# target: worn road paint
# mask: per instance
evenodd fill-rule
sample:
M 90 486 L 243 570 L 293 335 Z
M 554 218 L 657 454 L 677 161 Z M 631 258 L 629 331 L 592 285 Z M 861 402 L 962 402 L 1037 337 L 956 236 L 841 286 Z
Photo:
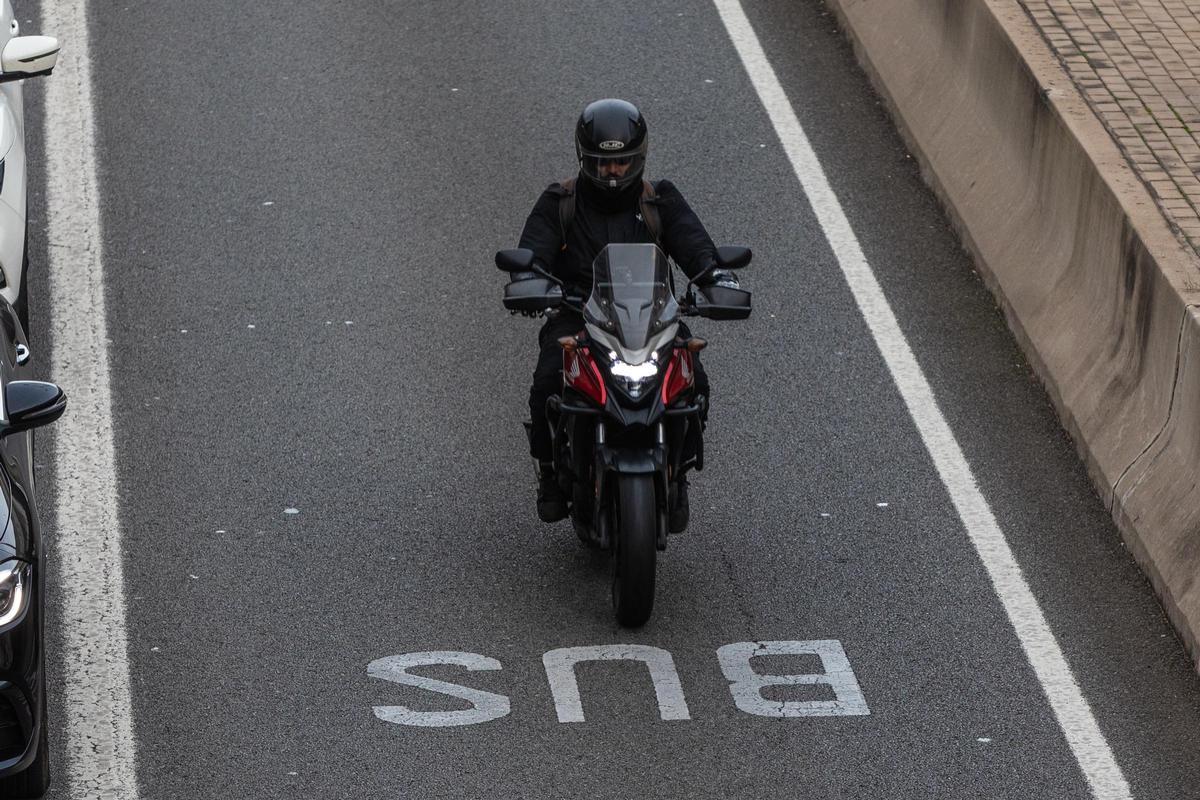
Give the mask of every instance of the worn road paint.
M 718 658 L 737 707 L 746 714 L 771 717 L 863 716 L 871 713 L 841 643 L 836 640 L 816 640 L 812 641 L 784 641 L 738 642 L 718 648 Z M 757 673 L 751 663 L 756 656 L 817 655 L 822 663 L 824 673 L 778 675 Z M 836 697 L 832 700 L 778 701 L 764 698 L 761 691 L 770 686 L 822 685 L 831 687 Z
M 1130 788 L 1068 664 L 997 523 L 909 345 L 782 86 L 738 0 L 712 0 L 765 109 L 875 341 L 1000 600 L 1076 760 L 1096 800 L 1131 800 Z
M 871 714 L 842 644 L 836 640 L 739 642 L 720 647 L 716 653 L 737 709 L 749 714 L 772 717 L 865 716 Z M 389 656 L 372 661 L 367 668 L 368 676 L 470 702 L 472 709 L 448 711 L 416 711 L 406 706 L 374 706 L 374 716 L 385 722 L 418 727 L 442 727 L 480 724 L 507 716 L 511 710 L 509 697 L 407 672 L 412 668 L 445 665 L 461 666 L 473 671 L 503 669 L 498 661 L 482 654 L 458 651 L 432 651 Z M 559 723 L 583 723 L 586 719 L 575 667 L 581 663 L 601 661 L 632 661 L 646 664 L 662 721 L 683 721 L 692 719 L 672 654 L 661 648 L 643 645 L 616 644 L 555 649 L 544 654 L 542 660 Z M 819 656 L 823 672 L 781 675 L 756 673 L 751 663 L 754 657 L 780 655 Z M 763 690 L 771 686 L 830 686 L 834 700 L 772 701 L 763 698 Z
M 415 711 L 405 706 L 375 706 L 373 710 L 376 717 L 386 722 L 419 727 L 448 727 L 478 724 L 504 717 L 510 713 L 509 697 L 427 677 L 409 674 L 407 670 L 418 667 L 441 665 L 457 665 L 472 671 L 491 671 L 503 669 L 499 661 L 476 653 L 452 651 L 431 651 L 385 657 L 372 662 L 366 668 L 369 676 L 463 700 L 472 704 L 472 709 L 448 711 Z
M 48 0 L 42 4 L 42 26 L 64 43 L 54 75 L 45 79 L 45 121 L 49 275 L 52 346 L 50 375 L 68 391 L 69 410 L 53 428 L 56 454 L 57 520 L 53 552 L 57 579 L 52 589 L 62 601 L 61 631 L 67 766 L 66 793 L 76 800 L 137 800 L 136 752 L 131 709 L 125 595 L 116 484 L 103 267 L 86 0 Z
M 585 717 L 574 667 L 581 662 L 624 660 L 641 661 L 647 666 L 657 699 L 660 715 L 663 720 L 690 720 L 690 714 L 672 655 L 661 648 L 643 645 L 602 645 L 597 646 L 562 648 L 544 653 L 543 663 L 554 700 L 559 723 L 584 722 Z

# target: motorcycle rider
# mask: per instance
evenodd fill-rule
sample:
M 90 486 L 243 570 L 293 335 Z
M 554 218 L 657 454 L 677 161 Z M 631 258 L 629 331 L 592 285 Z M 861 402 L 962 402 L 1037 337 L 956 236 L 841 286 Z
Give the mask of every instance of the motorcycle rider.
M 692 279 L 714 266 L 717 247 L 677 188 L 667 179 L 652 183 L 642 180 L 647 152 L 647 125 L 637 107 L 621 99 L 602 99 L 587 105 L 576 123 L 575 138 L 579 177 L 550 185 L 538 199 L 525 224 L 518 247 L 534 251 L 536 266 L 563 281 L 565 294 L 587 298 L 592 288 L 592 262 L 601 250 L 610 243 L 657 243 Z M 576 334 L 585 327 L 581 314 L 571 309 L 551 309 L 539 334 L 540 351 L 530 392 L 531 437 L 529 450 L 538 463 L 537 511 L 541 520 L 551 523 L 567 517 L 568 505 L 554 471 L 552 440 L 546 417 L 546 399 L 561 392 L 562 353 L 557 339 Z M 701 278 L 701 286 L 713 283 L 737 287 L 736 279 L 730 271 L 714 270 Z M 698 358 L 695 362 L 696 394 L 709 395 L 708 379 Z M 680 479 L 678 504 L 686 508 L 686 481 Z M 537 276 L 534 272 L 513 276 L 513 280 Z M 680 336 L 691 336 L 684 325 L 680 327 Z

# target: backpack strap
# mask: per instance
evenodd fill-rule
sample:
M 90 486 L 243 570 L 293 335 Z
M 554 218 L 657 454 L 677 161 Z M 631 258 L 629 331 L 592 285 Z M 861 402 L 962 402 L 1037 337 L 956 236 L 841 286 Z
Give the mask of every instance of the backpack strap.
M 575 178 L 570 178 L 559 182 L 559 215 L 561 239 L 561 250 L 566 250 L 568 234 L 572 228 L 575 214 L 576 203 L 575 192 Z
M 643 221 L 655 244 L 661 244 L 661 217 L 658 205 L 659 199 L 654 184 L 647 180 L 643 180 L 643 190 L 639 200 L 639 207 Z

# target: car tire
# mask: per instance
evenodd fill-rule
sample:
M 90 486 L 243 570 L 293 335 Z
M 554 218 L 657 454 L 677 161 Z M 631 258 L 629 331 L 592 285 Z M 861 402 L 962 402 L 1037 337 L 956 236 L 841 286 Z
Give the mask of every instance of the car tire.
M 37 753 L 34 759 L 26 769 L 13 775 L 0 779 L 0 798 L 13 798 L 13 800 L 37 800 L 44 797 L 51 784 L 46 681 L 45 656 L 44 649 L 40 662 L 40 674 L 39 689 L 41 701 L 40 724 Z M 44 641 L 44 630 L 41 635 Z
M 34 760 L 25 770 L 5 778 L 0 778 L 0 797 L 18 800 L 33 800 L 43 798 L 49 787 L 50 782 L 48 728 L 45 710 L 45 705 L 43 701 L 43 707 L 37 754 Z

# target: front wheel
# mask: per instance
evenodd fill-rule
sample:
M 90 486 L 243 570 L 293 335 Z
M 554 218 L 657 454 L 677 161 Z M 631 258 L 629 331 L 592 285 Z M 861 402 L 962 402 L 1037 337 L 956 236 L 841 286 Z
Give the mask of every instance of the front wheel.
M 657 526 L 658 515 L 653 474 L 618 475 L 617 509 L 616 520 L 618 524 L 614 537 L 615 551 L 613 561 L 612 597 L 618 623 L 626 627 L 639 627 L 649 619 L 653 609 L 655 585 Z

